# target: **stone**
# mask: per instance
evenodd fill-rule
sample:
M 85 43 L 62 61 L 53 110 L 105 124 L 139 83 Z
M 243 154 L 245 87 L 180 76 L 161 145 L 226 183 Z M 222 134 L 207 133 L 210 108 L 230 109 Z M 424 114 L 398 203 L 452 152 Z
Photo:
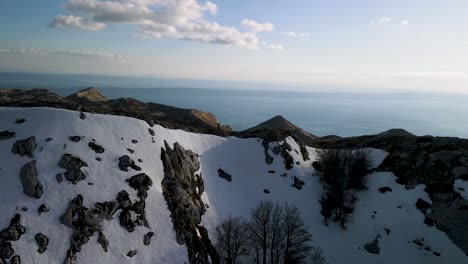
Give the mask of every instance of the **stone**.
M 415 206 L 420 210 L 426 210 L 432 207 L 432 205 L 424 200 L 420 198 L 419 198 L 416 203 Z
M 277 173 L 273 170 L 269 170 L 268 173 L 273 174 Z
M 22 225 L 21 224 L 21 215 L 17 214 L 10 220 L 10 226 L 0 231 L 0 243 L 12 241 L 18 241 L 22 235 L 26 232 L 26 228 Z
M 73 156 L 70 154 L 64 154 L 58 165 L 67 171 L 64 173 L 65 179 L 66 179 L 76 185 L 79 181 L 86 179 L 86 176 L 81 169 L 83 167 L 88 167 L 88 164 L 80 159 L 79 157 Z
M 139 252 L 135 249 L 136 250 L 130 250 L 127 254 L 128 257 L 132 258 L 134 256 Z
M 378 237 L 371 242 L 364 245 L 364 249 L 368 252 L 372 254 L 379 254 L 380 252 L 380 248 L 378 242 Z
M 294 177 L 294 182 L 292 186 L 299 190 L 303 189 L 302 188 L 305 184 L 305 182 L 304 181 L 300 179 L 295 176 Z
M 138 143 L 139 142 L 135 139 L 133 139 L 130 141 L 134 144 Z
M 155 235 L 154 232 L 149 232 L 145 234 L 143 240 L 143 242 L 145 246 L 149 246 L 151 242 L 151 238 Z
M 16 133 L 14 132 L 9 131 L 5 130 L 6 131 L 1 131 L 0 134 L 0 140 L 10 139 L 11 138 L 15 137 Z
M 98 236 L 98 240 L 97 241 L 101 246 L 105 252 L 109 252 L 108 251 L 109 242 L 102 232 L 99 232 Z
M 136 175 L 131 177 L 131 178 L 126 180 L 132 188 L 138 191 L 138 196 L 141 198 L 146 198 L 148 189 L 153 185 L 151 178 L 147 175 L 143 173 L 140 174 Z
M 10 264 L 21 264 L 21 259 L 19 255 L 14 255 L 10 260 Z
M 21 168 L 20 173 L 20 177 L 23 189 L 23 192 L 29 197 L 38 199 L 41 198 L 43 190 L 43 186 L 42 185 L 39 181 L 37 177 L 36 163 L 36 159 L 27 163 Z
M 56 180 L 59 184 L 60 183 L 63 181 L 63 175 L 61 174 L 57 174 L 56 176 Z
M 44 204 L 43 204 L 39 206 L 37 210 L 39 215 L 46 212 L 48 212 L 51 210 Z
M 266 194 L 270 194 L 270 190 L 269 189 L 265 189 L 262 191 Z
M 70 135 L 69 140 L 75 143 L 79 142 L 82 138 L 83 137 L 77 136 L 71 136 Z
M 49 241 L 48 237 L 41 233 L 37 233 L 39 234 L 36 234 L 35 239 L 37 243 L 38 247 L 38 251 L 40 254 L 44 253 L 47 249 L 49 242 Z
M 23 118 L 18 118 L 15 120 L 15 124 L 21 124 L 25 122 L 27 120 Z
M 133 154 L 135 151 L 133 149 L 127 148 L 127 151 L 131 154 Z
M 21 156 L 26 156 L 32 157 L 33 153 L 37 146 L 35 137 L 33 136 L 23 140 L 19 140 L 15 142 L 11 150 L 13 154 L 17 154 Z
M 20 209 L 24 212 L 27 212 L 29 210 L 28 207 L 22 207 L 22 209 Z
M 80 112 L 80 116 L 79 116 L 81 120 L 84 120 L 86 117 L 85 113 L 82 111 Z
M 392 189 L 389 187 L 381 187 L 380 189 L 379 187 L 379 192 L 384 193 L 388 192 L 392 192 Z
M 155 136 L 155 131 L 153 129 L 149 128 L 148 130 L 150 135 L 153 136 Z
M 88 146 L 94 151 L 99 154 L 104 153 L 105 149 L 101 146 L 97 144 L 94 142 L 89 142 Z
M 128 171 L 128 169 L 129 167 L 136 171 L 141 171 L 141 168 L 135 164 L 135 163 L 128 155 L 124 155 L 119 158 L 119 165 L 118 165 L 120 170 L 124 171 Z
M 9 242 L 1 242 L 0 245 L 0 259 L 9 259 L 13 256 L 14 252 L 13 247 L 12 249 L 12 244 Z
M 220 177 L 224 179 L 229 182 L 233 181 L 232 180 L 232 176 L 230 174 L 219 168 L 218 171 L 219 178 Z
M 50 138 L 50 137 L 46 139 L 46 142 L 49 142 L 53 140 L 53 138 Z

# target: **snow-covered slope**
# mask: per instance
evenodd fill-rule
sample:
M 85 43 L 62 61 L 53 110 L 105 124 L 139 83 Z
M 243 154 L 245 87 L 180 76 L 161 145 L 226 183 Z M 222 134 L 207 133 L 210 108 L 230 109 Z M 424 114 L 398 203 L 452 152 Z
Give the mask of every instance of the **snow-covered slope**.
M 138 226 L 134 232 L 129 233 L 119 225 L 118 219 L 103 222 L 103 232 L 109 241 L 109 250 L 106 254 L 98 243 L 96 234 L 77 255 L 77 263 L 187 263 L 187 249 L 177 243 L 175 233 L 162 191 L 161 182 L 164 176 L 161 158 L 161 149 L 166 141 L 171 145 L 176 142 L 200 155 L 201 172 L 206 187 L 202 199 L 209 207 L 201 220 L 212 238 L 216 224 L 228 216 L 248 216 L 250 211 L 260 200 L 268 200 L 291 203 L 298 207 L 313 236 L 313 245 L 321 247 L 329 263 L 468 263 L 468 257 L 452 243 L 445 233 L 424 224 L 424 215 L 414 206 L 418 198 L 430 201 L 422 185 L 411 191 L 396 183 L 394 174 L 386 172 L 377 172 L 368 176 L 368 190 L 361 192 L 349 229 L 343 230 L 336 225 L 323 226 L 319 202 L 323 189 L 311 165 L 315 158 L 315 149 L 308 148 L 311 160 L 305 162 L 300 154 L 298 145 L 290 138 L 286 139 L 293 149 L 290 153 L 298 163 L 292 170 L 286 171 L 282 158 L 270 153 L 275 158 L 272 165 L 266 165 L 263 147 L 259 139 L 224 138 L 210 135 L 196 134 L 154 126 L 154 143 L 146 122 L 128 117 L 87 114 L 85 119 L 80 119 L 80 112 L 42 108 L 0 108 L 0 130 L 16 131 L 16 137 L 0 141 L 0 230 L 8 226 L 11 218 L 17 213 L 22 214 L 22 224 L 27 228 L 20 240 L 12 243 L 15 254 L 21 255 L 22 263 L 63 263 L 73 230 L 60 223 L 59 218 L 76 195 L 82 194 L 86 207 L 92 207 L 94 203 L 112 200 L 120 190 L 126 190 L 134 201 L 137 194 L 125 180 L 139 173 L 135 171 L 124 172 L 118 169 L 119 157 L 128 154 L 135 161 L 142 159 L 137 165 L 154 181 L 146 199 L 146 215 L 150 228 Z M 82 169 L 88 177 L 74 186 L 69 181 L 57 182 L 56 175 L 65 172 L 57 164 L 65 152 L 77 156 L 90 165 Z M 43 196 L 39 199 L 30 198 L 23 193 L 19 174 L 22 166 L 33 159 L 37 161 L 38 177 L 43 186 Z M 38 145 L 34 153 L 34 158 L 12 154 L 11 149 L 15 141 L 35 136 Z M 38 254 L 34 236 L 40 231 L 49 237 L 48 251 Z M 374 256 L 363 249 L 363 245 L 375 239 L 380 234 L 380 254 Z M 372 150 L 376 167 L 385 158 L 386 152 L 378 150 Z M 106 149 L 103 154 L 97 154 L 87 146 L 93 140 Z M 305 186 L 300 190 L 292 187 L 293 175 L 304 180 Z M 156 234 L 148 247 L 143 244 L 143 235 L 152 230 Z M 220 178 L 217 171 L 220 167 L 232 175 L 232 183 Z M 49 212 L 38 215 L 37 208 L 44 203 L 50 208 Z M 69 136 L 84 136 L 78 143 L 69 140 Z M 424 239 L 424 248 L 414 244 L 414 239 Z M 389 186 L 393 192 L 382 193 L 377 189 Z M 131 258 L 127 257 L 127 252 L 136 249 L 139 253 Z M 15 124 L 16 117 L 26 119 L 25 123 Z M 133 155 L 128 152 L 128 148 L 134 150 Z

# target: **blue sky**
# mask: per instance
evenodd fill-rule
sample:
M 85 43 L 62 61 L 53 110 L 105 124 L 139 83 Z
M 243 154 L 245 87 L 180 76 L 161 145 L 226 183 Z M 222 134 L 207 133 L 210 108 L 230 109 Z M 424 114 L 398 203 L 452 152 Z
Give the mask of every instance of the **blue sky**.
M 3 2 L 0 11 L 0 70 L 57 73 L 80 73 L 157 77 L 294 84 L 306 87 L 341 87 L 345 90 L 408 90 L 468 93 L 468 1 L 460 0 L 443 1 L 437 0 L 390 1 L 370 0 L 343 1 L 333 0 L 322 1 L 306 0 L 275 1 L 257 0 L 214 0 L 210 2 L 193 0 L 50 0 L 46 1 L 16 0 Z

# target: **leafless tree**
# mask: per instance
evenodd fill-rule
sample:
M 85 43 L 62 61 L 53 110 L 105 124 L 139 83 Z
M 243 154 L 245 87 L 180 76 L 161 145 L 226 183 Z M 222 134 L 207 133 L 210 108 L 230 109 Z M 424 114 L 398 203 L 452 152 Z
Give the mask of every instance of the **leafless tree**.
M 216 235 L 217 243 L 216 247 L 223 263 L 230 264 L 234 264 L 239 263 L 240 258 L 249 254 L 249 239 L 248 235 L 249 229 L 248 224 L 243 218 L 237 217 L 229 217 L 220 224 L 220 225 L 216 227 Z
M 323 254 L 323 252 L 320 248 L 316 247 L 315 247 L 311 250 L 310 259 L 309 263 L 312 264 L 327 264 L 327 262 Z
M 311 249 L 310 243 L 312 238 L 312 236 L 308 231 L 302 219 L 299 211 L 297 207 L 285 204 L 284 209 L 283 223 L 284 237 L 284 264 L 305 263 L 307 257 Z
M 260 258 L 259 253 L 261 253 L 261 259 L 263 264 L 267 264 L 267 257 L 269 245 L 269 242 L 271 238 L 271 227 L 272 223 L 271 217 L 274 206 L 271 201 L 261 201 L 259 205 L 251 212 L 250 227 L 250 238 L 252 243 L 256 249 L 257 253 L 257 257 L 256 259 L 257 263 L 260 263 Z

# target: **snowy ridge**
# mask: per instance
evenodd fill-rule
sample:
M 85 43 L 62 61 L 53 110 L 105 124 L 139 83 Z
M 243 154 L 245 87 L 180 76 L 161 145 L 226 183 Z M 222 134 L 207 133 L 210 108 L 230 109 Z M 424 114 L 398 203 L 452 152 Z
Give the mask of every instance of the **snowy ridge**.
M 299 145 L 291 138 L 286 139 L 293 149 L 290 153 L 298 164 L 287 172 L 280 156 L 270 153 L 274 160 L 272 165 L 266 165 L 263 147 L 259 139 L 224 138 L 216 136 L 191 133 L 180 130 L 171 130 L 158 126 L 151 128 L 155 131 L 154 144 L 146 122 L 132 118 L 116 116 L 89 114 L 82 121 L 78 112 L 45 108 L 0 108 L 0 130 L 16 131 L 16 137 L 0 141 L 0 229 L 7 227 L 11 218 L 17 213 L 22 214 L 22 224 L 27 228 L 20 240 L 12 243 L 15 254 L 21 255 L 22 263 L 63 263 L 72 231 L 58 220 L 67 208 L 69 201 L 79 194 L 83 195 L 85 206 L 92 207 L 96 202 L 111 201 L 120 190 L 127 190 L 132 201 L 136 199 L 136 192 L 124 181 L 142 171 L 152 178 L 153 184 L 146 199 L 146 214 L 150 227 L 139 226 L 131 234 L 121 227 L 117 218 L 103 221 L 103 232 L 109 241 L 109 252 L 104 252 L 94 235 L 77 255 L 77 263 L 187 263 L 187 251 L 184 245 L 177 244 L 175 233 L 162 191 L 163 167 L 160 157 L 165 140 L 172 146 L 176 142 L 200 155 L 201 171 L 205 184 L 205 191 L 201 199 L 210 207 L 202 218 L 202 224 L 207 228 L 212 239 L 215 226 L 227 216 L 247 216 L 260 200 L 268 200 L 291 203 L 298 207 L 313 236 L 313 245 L 321 247 L 329 263 L 428 263 L 468 263 L 468 257 L 442 232 L 423 223 L 425 217 L 414 205 L 419 198 L 430 201 L 422 185 L 410 191 L 395 182 L 395 176 L 388 172 L 376 172 L 368 176 L 367 190 L 361 192 L 350 225 L 346 231 L 335 225 L 323 226 L 319 200 L 323 192 L 322 186 L 311 165 L 315 158 L 315 150 L 307 147 L 311 160 L 304 161 L 299 151 Z M 65 171 L 56 165 L 64 153 L 76 155 L 90 166 L 83 168 L 87 178 L 75 185 L 67 181 L 58 184 L 55 176 Z M 38 199 L 30 198 L 23 193 L 19 173 L 22 166 L 33 159 L 37 161 L 38 177 L 44 188 L 42 197 Z M 15 142 L 35 135 L 37 146 L 33 158 L 11 154 L 11 148 Z M 128 154 L 143 169 L 139 172 L 131 170 L 125 172 L 118 169 L 118 158 Z M 49 237 L 48 251 L 38 254 L 34 236 L 40 231 Z M 364 250 L 363 245 L 379 236 L 381 252 L 377 256 Z M 374 165 L 378 166 L 387 155 L 384 151 L 373 149 Z M 105 148 L 105 152 L 99 155 L 89 148 L 88 144 L 92 139 Z M 220 168 L 232 175 L 232 183 L 220 178 L 216 171 Z M 150 231 L 156 232 L 149 246 L 143 245 L 143 236 Z M 294 175 L 306 183 L 300 191 L 292 186 Z M 411 241 L 422 238 L 431 251 L 422 249 Z M 36 209 L 42 204 L 46 204 L 51 210 L 38 216 Z M 69 140 L 69 136 L 84 136 L 78 143 Z M 390 187 L 392 192 L 382 193 L 378 191 L 382 187 Z M 139 252 L 130 259 L 127 252 L 135 249 Z M 27 119 L 23 124 L 15 124 L 16 117 Z M 28 207 L 28 212 L 22 211 L 22 207 Z M 264 193 L 264 189 L 268 189 L 270 194 Z M 127 148 L 134 150 L 132 155 Z M 133 138 L 139 142 L 132 143 Z

